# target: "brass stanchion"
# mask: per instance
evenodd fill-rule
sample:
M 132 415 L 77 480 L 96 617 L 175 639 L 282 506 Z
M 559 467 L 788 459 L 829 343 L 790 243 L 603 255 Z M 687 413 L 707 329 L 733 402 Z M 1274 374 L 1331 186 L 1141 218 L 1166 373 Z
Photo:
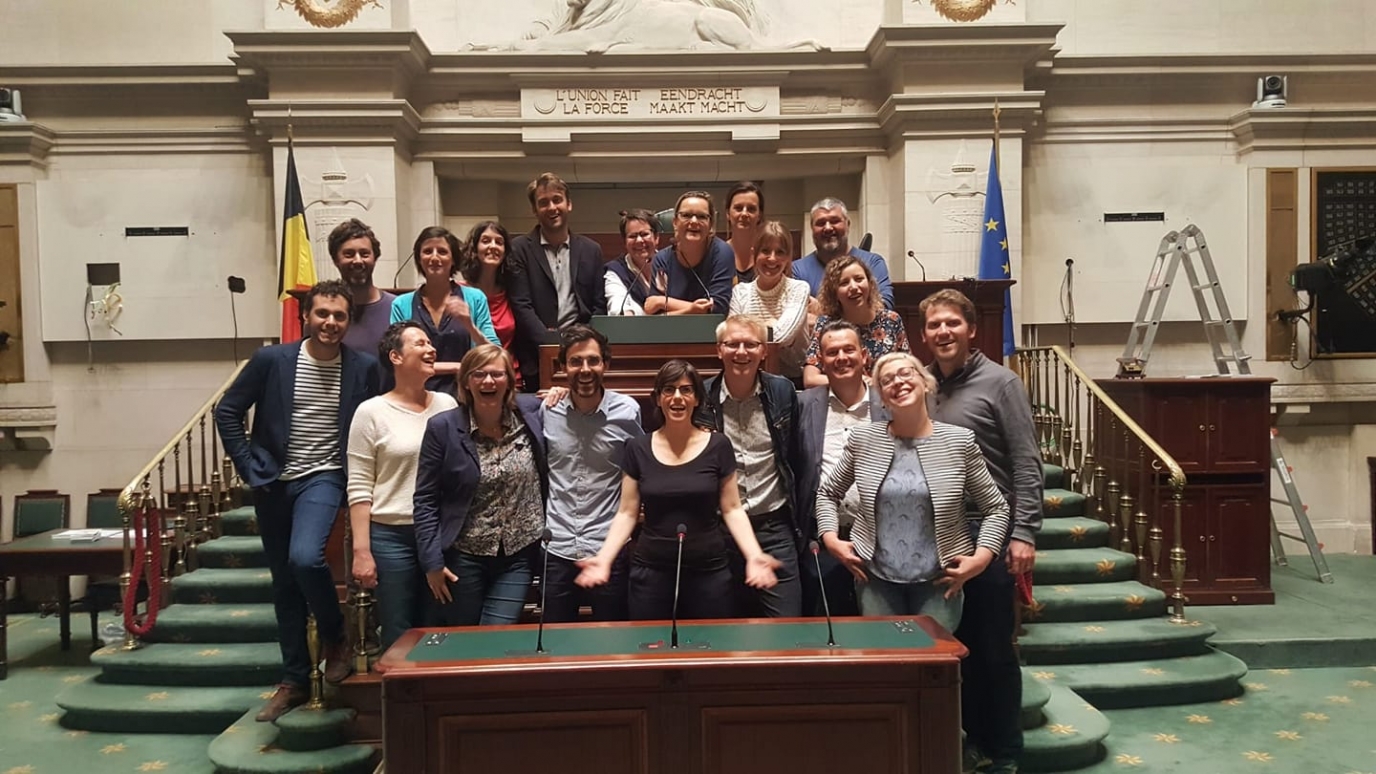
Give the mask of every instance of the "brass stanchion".
M 1182 543 L 1182 504 L 1183 494 L 1178 483 L 1173 488 L 1174 530 L 1174 539 L 1170 554 L 1173 589 L 1171 596 L 1172 609 L 1171 622 L 1177 624 L 1184 624 L 1188 622 L 1184 614 L 1184 605 L 1183 584 L 1186 566 L 1186 553 Z
M 309 614 L 307 624 L 307 646 L 312 665 L 309 678 L 310 682 L 310 700 L 303 706 L 309 710 L 322 710 L 326 708 L 323 698 L 323 689 L 324 677 L 320 667 L 322 648 L 317 622 L 315 616 Z
M 353 601 L 356 631 L 356 638 L 354 656 L 355 660 L 355 672 L 360 675 L 367 674 L 369 670 L 369 649 L 372 612 L 375 603 L 372 591 L 361 587 L 356 589 L 353 595 Z

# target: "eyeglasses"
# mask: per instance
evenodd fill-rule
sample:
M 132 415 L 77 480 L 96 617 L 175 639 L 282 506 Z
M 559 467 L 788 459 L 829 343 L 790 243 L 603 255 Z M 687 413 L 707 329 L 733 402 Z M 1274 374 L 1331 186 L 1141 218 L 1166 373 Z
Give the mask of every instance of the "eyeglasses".
M 506 371 L 476 371 L 469 374 L 468 377 L 471 381 L 480 383 L 489 380 L 496 382 L 504 381 L 507 377 Z
M 566 366 L 570 369 L 576 369 L 584 367 L 596 367 L 602 365 L 603 359 L 599 356 L 589 356 L 587 357 L 573 357 L 568 359 Z
M 658 236 L 652 232 L 644 232 L 642 233 L 631 233 L 626 235 L 626 239 L 629 241 L 654 241 Z
M 725 341 L 718 345 L 727 350 L 743 349 L 749 352 L 754 352 L 761 348 L 763 344 L 757 341 Z
M 903 367 L 880 378 L 879 383 L 882 388 L 887 388 L 897 381 L 901 381 L 905 383 L 912 383 L 918 379 L 918 374 L 917 370 L 911 367 Z
M 694 221 L 709 222 L 713 219 L 710 213 L 700 213 L 679 211 L 676 214 L 679 219 L 685 221 Z
M 689 385 L 666 385 L 660 388 L 659 393 L 663 398 L 671 398 L 681 394 L 685 396 L 694 396 L 695 392 L 693 387 L 690 383 Z

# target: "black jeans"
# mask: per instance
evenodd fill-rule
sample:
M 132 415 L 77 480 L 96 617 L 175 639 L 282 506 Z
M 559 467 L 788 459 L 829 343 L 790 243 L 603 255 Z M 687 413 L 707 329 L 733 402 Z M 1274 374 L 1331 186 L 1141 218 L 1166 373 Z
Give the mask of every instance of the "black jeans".
M 860 616 L 854 576 L 826 549 L 820 546 L 816 562 L 810 555 L 800 557 L 803 610 L 803 615 L 821 617 L 825 613 L 821 597 L 823 585 L 832 617 L 843 617 Z M 818 579 L 818 564 L 821 568 L 821 584 Z
M 953 634 L 969 649 L 969 655 L 961 663 L 962 724 L 969 740 L 991 758 L 1016 760 L 1023 750 L 1023 736 L 1020 721 L 1022 677 L 1013 642 L 1015 626 L 1015 583 L 1001 555 L 983 572 L 964 585 L 965 602 L 961 623 Z
M 780 515 L 753 523 L 754 532 L 762 550 L 779 561 L 782 565 L 775 570 L 777 584 L 771 589 L 756 589 L 745 585 L 744 559 L 728 531 L 728 559 L 737 597 L 737 613 L 744 617 L 797 617 L 802 615 L 802 592 L 798 566 L 799 560 L 796 539 L 786 507 Z
M 586 602 L 592 608 L 592 621 L 625 621 L 629 618 L 628 597 L 628 564 L 631 544 L 627 542 L 612 564 L 608 583 L 587 590 L 576 585 L 575 580 L 581 571 L 574 561 L 552 554 L 548 556 L 547 574 L 542 580 L 545 603 L 544 620 L 548 623 L 561 623 L 577 621 L 580 604 Z
M 678 619 L 690 619 L 732 618 L 736 614 L 731 572 L 724 566 L 716 569 L 703 569 L 683 568 L 680 583 Z M 675 566 L 649 566 L 632 561 L 629 570 L 629 612 L 631 620 L 667 620 L 672 617 Z

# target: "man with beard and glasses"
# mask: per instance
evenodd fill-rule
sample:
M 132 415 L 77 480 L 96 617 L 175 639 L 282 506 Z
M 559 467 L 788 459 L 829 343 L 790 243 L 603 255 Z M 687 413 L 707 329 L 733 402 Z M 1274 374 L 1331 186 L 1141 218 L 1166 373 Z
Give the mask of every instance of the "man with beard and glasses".
M 725 435 L 734 451 L 740 498 L 761 549 L 780 562 L 775 571 L 778 583 L 771 588 L 750 588 L 745 585 L 745 559 L 732 545 L 728 558 L 740 598 L 737 607 L 746 617 L 798 617 L 802 610 L 802 595 L 798 571 L 798 543 L 801 537 L 794 519 L 793 472 L 796 468 L 798 406 L 796 390 L 789 379 L 762 371 L 768 332 L 762 319 L 745 315 L 731 315 L 716 328 L 716 340 L 723 371 L 705 384 L 706 397 L 699 411 L 705 425 Z
M 579 560 L 594 556 L 602 546 L 620 502 L 625 441 L 643 435 L 640 406 L 632 397 L 603 388 L 603 377 L 612 359 L 607 337 L 587 325 L 573 325 L 561 335 L 559 362 L 567 376 L 569 393 L 552 405 L 542 406 L 543 425 L 549 460 L 549 494 L 545 517 L 551 533 L 545 591 L 544 620 L 551 623 L 576 621 L 581 602 L 591 605 L 593 621 L 618 621 L 628 619 L 627 577 L 628 551 L 624 546 L 612 565 L 609 583 L 586 590 L 575 585 Z
M 381 255 L 380 243 L 370 227 L 358 220 L 351 218 L 335 227 L 328 237 L 328 248 L 331 259 L 351 294 L 354 311 L 354 317 L 343 340 L 344 346 L 368 354 L 374 354 L 388 326 L 394 295 L 375 286 L 373 276 L 376 263 Z
M 894 291 L 885 260 L 881 255 L 850 246 L 848 239 L 850 221 L 846 205 L 839 199 L 827 197 L 814 204 L 810 211 L 810 221 L 815 251 L 793 263 L 793 277 L 808 282 L 813 297 L 818 297 L 828 264 L 835 259 L 848 254 L 854 256 L 869 268 L 886 308 L 894 309 Z

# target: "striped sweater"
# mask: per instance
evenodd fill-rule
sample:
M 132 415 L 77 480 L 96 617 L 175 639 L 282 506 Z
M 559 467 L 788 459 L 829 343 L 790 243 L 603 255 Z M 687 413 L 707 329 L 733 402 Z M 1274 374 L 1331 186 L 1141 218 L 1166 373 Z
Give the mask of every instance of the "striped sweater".
M 972 430 L 935 421 L 930 441 L 918 446 L 918 454 L 931 493 L 938 553 L 943 565 L 957 556 L 973 555 L 977 543 L 971 539 L 965 508 L 967 497 L 977 503 L 985 516 L 979 528 L 977 545 L 1001 555 L 1010 529 L 1010 507 L 991 476 Z M 860 507 L 850 535 L 856 553 L 867 562 L 874 557 L 876 496 L 892 464 L 895 446 L 888 422 L 875 422 L 853 428 L 835 470 L 822 482 L 816 504 L 819 535 L 838 530 L 838 505 L 853 482 L 859 494 Z

